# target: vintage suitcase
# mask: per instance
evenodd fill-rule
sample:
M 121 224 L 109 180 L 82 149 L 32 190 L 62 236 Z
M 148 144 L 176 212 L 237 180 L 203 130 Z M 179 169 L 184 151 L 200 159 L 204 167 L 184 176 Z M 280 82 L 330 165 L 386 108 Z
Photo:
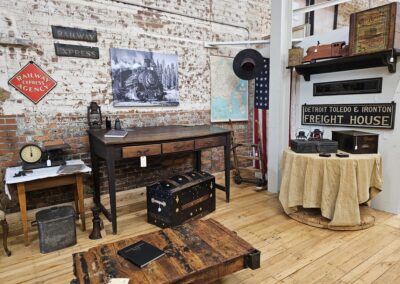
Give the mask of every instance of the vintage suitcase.
M 309 140 L 295 139 L 290 141 L 290 146 L 293 151 L 297 153 L 336 153 L 338 149 L 338 145 L 337 141 L 333 141 L 328 139 L 314 140 Z
M 147 187 L 147 212 L 148 222 L 163 228 L 178 225 L 195 217 L 201 217 L 215 210 L 215 177 L 209 173 L 193 171 L 182 175 L 176 175 L 164 181 L 157 182 Z
M 36 219 L 38 226 L 40 249 L 40 253 L 46 253 L 61 249 L 76 244 L 75 212 L 73 206 L 62 206 L 58 207 L 53 207 L 48 209 L 42 210 L 36 213 Z
M 400 48 L 400 33 L 399 7 L 400 3 L 392 3 L 363 11 L 351 14 L 350 19 L 349 48 L 349 56 L 370 53 L 396 48 Z
M 378 141 L 379 135 L 377 134 L 359 131 L 355 131 L 349 130 L 351 131 L 332 131 L 332 139 L 338 141 L 338 148 L 343 151 L 354 154 L 369 154 L 378 152 Z

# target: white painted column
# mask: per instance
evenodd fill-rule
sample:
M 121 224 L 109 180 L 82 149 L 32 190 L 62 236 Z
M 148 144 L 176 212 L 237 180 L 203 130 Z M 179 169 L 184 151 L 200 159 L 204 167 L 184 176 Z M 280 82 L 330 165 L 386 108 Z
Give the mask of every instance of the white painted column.
M 272 18 L 271 33 L 270 58 L 270 92 L 269 103 L 270 105 L 268 119 L 268 189 L 271 192 L 278 192 L 281 180 L 280 165 L 283 150 L 288 147 L 289 120 L 290 80 L 290 72 L 286 67 L 288 63 L 288 50 L 291 46 L 292 12 L 292 0 L 272 0 L 272 10 L 271 14 Z

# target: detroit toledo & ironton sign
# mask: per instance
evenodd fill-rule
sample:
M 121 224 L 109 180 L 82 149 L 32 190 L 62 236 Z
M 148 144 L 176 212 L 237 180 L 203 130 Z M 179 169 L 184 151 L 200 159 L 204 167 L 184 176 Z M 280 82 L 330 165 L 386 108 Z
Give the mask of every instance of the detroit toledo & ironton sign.
M 302 125 L 324 125 L 354 127 L 394 129 L 395 111 L 396 104 L 393 101 L 392 103 L 368 104 L 347 104 L 325 105 L 308 105 L 306 104 L 302 105 Z

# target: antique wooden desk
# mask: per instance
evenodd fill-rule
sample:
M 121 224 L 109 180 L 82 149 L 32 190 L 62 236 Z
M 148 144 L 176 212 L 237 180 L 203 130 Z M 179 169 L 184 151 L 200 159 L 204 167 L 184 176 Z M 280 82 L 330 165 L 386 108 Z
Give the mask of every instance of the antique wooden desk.
M 231 148 L 230 135 L 231 131 L 216 127 L 201 125 L 203 126 L 168 126 L 156 127 L 136 128 L 129 131 L 127 136 L 123 138 L 105 138 L 104 134 L 108 131 L 103 129 L 97 130 L 88 130 L 93 171 L 94 189 L 94 201 L 101 209 L 108 220 L 112 222 L 112 230 L 115 235 L 117 231 L 116 199 L 115 176 L 115 161 L 130 158 L 138 158 L 142 156 L 146 156 L 163 155 L 180 152 L 194 152 L 194 167 L 196 171 L 201 171 L 201 149 L 223 146 L 224 150 L 225 186 L 217 184 L 216 187 L 226 193 L 226 201 L 229 202 L 230 194 L 230 152 Z M 107 167 L 110 204 L 111 213 L 100 203 L 100 193 L 99 158 L 104 159 Z
M 27 247 L 29 245 L 28 226 L 26 203 L 26 192 L 46 189 L 50 189 L 55 187 L 67 185 L 76 185 L 76 190 L 74 191 L 75 203 L 75 211 L 80 215 L 82 231 L 85 231 L 85 212 L 84 205 L 83 182 L 83 174 L 87 173 L 91 171 L 90 167 L 85 166 L 81 171 L 69 174 L 59 174 L 57 173 L 59 166 L 55 167 L 33 169 L 31 173 L 26 174 L 26 176 L 14 177 L 15 174 L 22 170 L 22 167 L 12 167 L 6 169 L 5 180 L 7 187 L 6 191 L 9 196 L 8 189 L 8 185 L 15 184 L 18 191 L 19 206 L 20 208 L 24 238 L 24 242 Z M 83 164 L 83 161 L 79 160 L 75 160 L 71 161 L 68 161 L 67 164 Z
M 85 252 L 74 253 L 73 258 L 75 279 L 70 283 L 89 283 L 94 284 L 109 283 L 110 278 L 128 278 L 130 284 L 138 283 L 142 284 L 149 283 L 208 283 L 224 276 L 246 268 L 256 269 L 260 267 L 260 252 L 236 234 L 212 219 L 190 222 L 177 226 L 119 241 L 94 247 Z M 142 268 L 139 268 L 127 260 L 118 255 L 116 251 L 141 240 L 145 241 L 164 251 L 165 255 L 151 262 Z

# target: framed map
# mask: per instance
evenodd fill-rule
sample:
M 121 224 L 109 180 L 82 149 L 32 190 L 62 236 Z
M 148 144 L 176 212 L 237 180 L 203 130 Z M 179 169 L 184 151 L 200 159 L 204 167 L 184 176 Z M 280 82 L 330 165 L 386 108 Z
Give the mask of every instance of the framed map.
M 215 56 L 211 56 L 210 60 L 211 78 L 211 122 L 226 122 L 230 120 L 235 121 L 248 121 L 248 81 L 239 79 L 234 73 L 232 68 L 233 62 L 233 58 Z

